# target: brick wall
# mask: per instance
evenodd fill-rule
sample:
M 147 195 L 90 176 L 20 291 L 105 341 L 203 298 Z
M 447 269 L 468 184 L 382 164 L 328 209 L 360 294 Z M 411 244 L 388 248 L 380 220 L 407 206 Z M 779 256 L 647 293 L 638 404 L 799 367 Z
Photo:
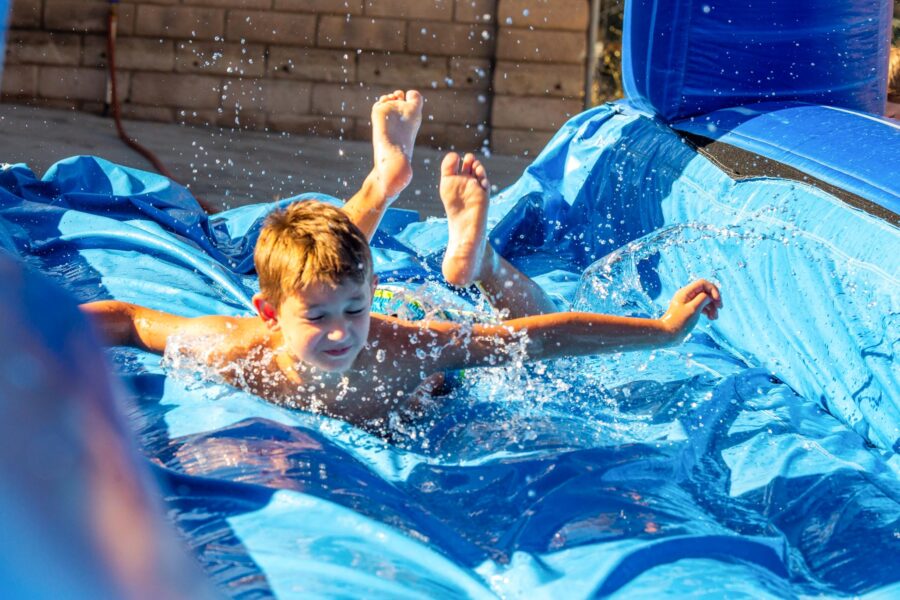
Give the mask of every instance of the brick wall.
M 538 151 L 565 119 L 581 110 L 589 0 L 147 0 L 120 3 L 116 62 L 123 115 L 129 118 L 360 138 L 369 137 L 369 109 L 376 96 L 397 88 L 419 88 L 427 95 L 426 116 L 419 142 L 435 146 L 468 149 L 487 145 L 495 152 L 514 153 Z M 13 0 L 2 90 L 3 100 L 102 112 L 106 95 L 106 2 L 99 0 Z

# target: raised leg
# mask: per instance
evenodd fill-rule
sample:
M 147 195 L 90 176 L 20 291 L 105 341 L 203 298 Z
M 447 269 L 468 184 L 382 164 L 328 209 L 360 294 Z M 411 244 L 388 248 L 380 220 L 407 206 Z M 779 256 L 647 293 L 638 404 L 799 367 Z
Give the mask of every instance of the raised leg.
M 507 311 L 510 318 L 557 312 L 555 304 L 537 284 L 496 253 L 488 242 L 486 233 L 489 184 L 484 166 L 471 154 L 466 154 L 461 163 L 458 153 L 449 153 L 444 159 L 441 166 L 440 194 L 448 219 L 449 239 L 442 266 L 444 277 L 450 283 L 461 287 L 476 284 L 495 309 Z
M 373 105 L 372 116 L 374 167 L 366 178 L 359 192 L 347 201 L 343 209 L 369 239 L 374 235 L 385 211 L 412 179 L 411 163 L 416 135 L 421 124 L 423 99 L 419 92 L 398 90 L 382 97 Z

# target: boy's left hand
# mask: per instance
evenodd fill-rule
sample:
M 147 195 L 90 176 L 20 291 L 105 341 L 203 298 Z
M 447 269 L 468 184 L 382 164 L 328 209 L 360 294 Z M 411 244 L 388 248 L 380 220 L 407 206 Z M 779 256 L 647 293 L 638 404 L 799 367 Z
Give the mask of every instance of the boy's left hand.
M 718 319 L 718 312 L 723 306 L 720 292 L 715 284 L 701 278 L 680 289 L 675 293 L 665 314 L 661 319 L 668 327 L 672 333 L 682 337 L 686 335 L 694 328 L 701 314 L 705 314 L 710 320 Z

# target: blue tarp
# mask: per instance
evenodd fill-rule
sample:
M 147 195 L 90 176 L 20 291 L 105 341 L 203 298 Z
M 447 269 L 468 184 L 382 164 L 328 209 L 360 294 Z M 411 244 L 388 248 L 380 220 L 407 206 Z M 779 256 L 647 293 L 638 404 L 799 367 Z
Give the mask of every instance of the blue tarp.
M 128 348 L 112 349 L 108 357 L 133 393 L 124 410 L 153 466 L 171 515 L 218 588 L 232 596 L 329 597 L 625 597 L 858 595 L 889 598 L 900 594 L 900 367 L 900 233 L 893 225 L 844 203 L 810 183 L 763 177 L 734 181 L 663 123 L 685 118 L 678 127 L 779 161 L 868 201 L 896 211 L 897 181 L 884 157 L 897 156 L 885 122 L 811 105 L 733 107 L 753 102 L 796 100 L 878 113 L 883 103 L 889 2 L 752 2 L 636 0 L 627 4 L 623 75 L 632 102 L 600 107 L 571 119 L 516 184 L 492 200 L 491 243 L 560 299 L 575 309 L 658 316 L 675 288 L 700 275 L 720 283 L 726 304 L 719 322 L 703 325 L 679 348 L 471 372 L 432 420 L 395 430 L 392 444 L 336 420 L 271 405 L 257 397 L 162 366 L 159 357 Z M 163 178 L 87 156 L 61 161 L 39 179 L 22 164 L 0 171 L 0 248 L 58 281 L 79 301 L 114 297 L 185 315 L 247 313 L 256 284 L 250 257 L 260 219 L 273 207 L 259 204 L 207 218 L 187 191 Z M 382 277 L 439 300 L 450 298 L 436 271 L 446 234 L 443 222 L 410 223 L 409 214 L 391 213 L 375 242 L 376 269 Z M 40 355 L 42 331 L 71 332 L 58 320 L 75 311 L 62 295 L 38 281 L 24 296 L 11 275 L 4 283 L 5 315 L 32 328 L 23 335 L 4 329 L 4 348 L 19 341 Z M 7 352 L 1 375 L 16 382 L 29 372 Z M 57 387 L 82 380 L 61 368 Z
M 324 417 L 276 407 L 248 394 L 165 370 L 157 357 L 132 349 L 115 349 L 110 356 L 136 396 L 128 411 L 148 455 L 155 460 L 172 514 L 216 583 L 232 594 L 274 592 L 284 597 L 345 595 L 519 597 L 740 594 L 781 597 L 805 594 L 897 594 L 900 514 L 896 345 L 900 335 L 900 255 L 897 229 L 806 184 L 774 179 L 734 182 L 661 123 L 625 105 L 608 105 L 580 115 L 563 128 L 517 184 L 496 197 L 491 208 L 492 240 L 498 249 L 575 308 L 630 314 L 659 314 L 674 289 L 698 275 L 720 281 L 727 304 L 721 319 L 678 348 L 476 372 L 431 422 L 396 432 L 393 444 Z M 161 178 L 86 157 L 60 162 L 40 181 L 21 165 L 0 173 L 0 227 L 9 248 L 86 300 L 114 296 L 183 314 L 244 313 L 256 281 L 247 267 L 256 225 L 271 206 L 246 207 L 207 219 L 181 188 Z M 440 298 L 434 267 L 440 259 L 443 222 L 401 224 L 399 233 L 377 239 L 377 270 Z

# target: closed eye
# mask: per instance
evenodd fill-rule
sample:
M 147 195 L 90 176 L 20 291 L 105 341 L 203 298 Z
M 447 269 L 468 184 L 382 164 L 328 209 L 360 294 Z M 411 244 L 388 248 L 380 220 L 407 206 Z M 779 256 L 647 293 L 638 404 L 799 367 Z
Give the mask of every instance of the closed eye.
M 358 315 L 364 312 L 365 308 L 361 308 L 361 309 L 352 310 L 348 310 L 347 309 L 346 314 L 351 315 Z

